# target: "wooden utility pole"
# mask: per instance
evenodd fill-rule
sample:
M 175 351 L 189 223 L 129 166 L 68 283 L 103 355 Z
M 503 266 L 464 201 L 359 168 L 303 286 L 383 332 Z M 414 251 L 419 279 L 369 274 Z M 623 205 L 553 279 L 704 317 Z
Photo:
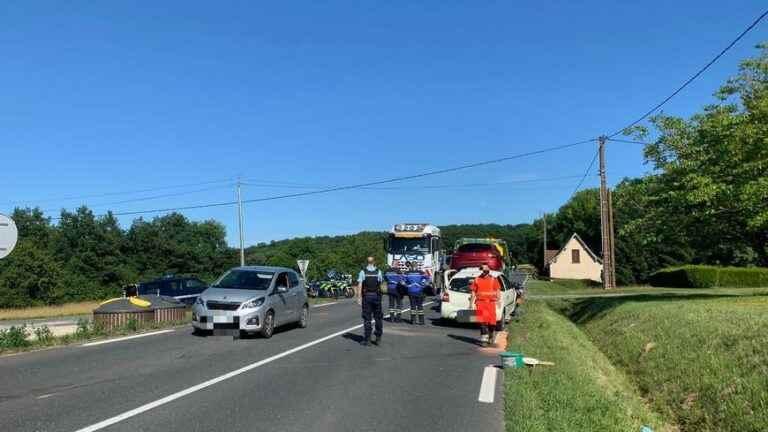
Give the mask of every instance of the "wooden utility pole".
M 601 221 L 602 254 L 603 260 L 603 289 L 610 289 L 615 288 L 615 273 L 613 243 L 614 245 L 612 219 L 612 208 L 610 198 L 610 193 L 607 187 L 605 161 L 605 148 L 606 136 L 598 137 L 599 150 L 600 199 Z
M 607 196 L 608 196 L 608 211 L 609 233 L 610 245 L 609 245 L 611 268 L 611 287 L 616 287 L 615 254 L 615 235 L 614 222 L 612 200 L 612 193 L 609 188 Z
M 546 271 L 547 263 L 547 221 L 546 219 L 547 215 L 545 212 L 543 215 L 543 264 L 542 269 Z
M 243 212 L 241 192 L 241 183 L 238 177 L 237 186 L 238 212 L 239 237 L 240 257 L 240 265 L 241 267 L 245 265 L 244 244 L 243 221 Z

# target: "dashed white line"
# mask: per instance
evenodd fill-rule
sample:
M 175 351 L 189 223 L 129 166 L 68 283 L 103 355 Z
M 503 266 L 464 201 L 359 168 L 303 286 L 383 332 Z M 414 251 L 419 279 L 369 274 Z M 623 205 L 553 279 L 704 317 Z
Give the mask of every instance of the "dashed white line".
M 175 330 L 171 329 L 166 329 L 168 330 L 163 330 L 124 337 L 120 338 L 110 339 L 95 342 L 87 343 L 80 346 L 85 347 L 94 346 L 127 340 L 145 337 L 160 334 L 172 332 Z
M 481 383 L 478 399 L 479 402 L 488 403 L 494 403 L 495 391 L 498 369 L 494 366 L 490 365 L 485 367 Z

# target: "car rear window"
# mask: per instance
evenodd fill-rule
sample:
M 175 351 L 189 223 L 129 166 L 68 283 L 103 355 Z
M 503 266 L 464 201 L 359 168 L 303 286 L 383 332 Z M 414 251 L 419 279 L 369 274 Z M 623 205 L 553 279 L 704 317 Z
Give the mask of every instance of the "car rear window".
M 469 253 L 486 252 L 492 252 L 492 246 L 483 244 L 468 244 L 460 246 L 457 250 L 457 252 Z
M 450 283 L 450 290 L 458 292 L 466 293 L 470 293 L 470 285 L 473 279 L 474 278 L 453 278 Z

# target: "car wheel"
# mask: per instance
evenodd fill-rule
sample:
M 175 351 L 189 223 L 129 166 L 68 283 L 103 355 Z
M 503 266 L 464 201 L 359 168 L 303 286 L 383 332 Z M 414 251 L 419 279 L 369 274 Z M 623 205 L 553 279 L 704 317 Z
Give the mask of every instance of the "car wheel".
M 502 312 L 501 318 L 496 324 L 496 331 L 501 331 L 504 329 L 504 325 L 506 320 L 506 310 L 505 308 Z
M 302 308 L 302 309 L 299 322 L 299 327 L 301 328 L 305 328 L 308 326 L 309 320 L 309 308 L 307 304 L 305 304 Z
M 275 321 L 274 316 L 274 311 L 268 311 L 264 318 L 264 322 L 261 329 L 260 334 L 265 338 L 271 338 L 273 334 L 274 330 Z

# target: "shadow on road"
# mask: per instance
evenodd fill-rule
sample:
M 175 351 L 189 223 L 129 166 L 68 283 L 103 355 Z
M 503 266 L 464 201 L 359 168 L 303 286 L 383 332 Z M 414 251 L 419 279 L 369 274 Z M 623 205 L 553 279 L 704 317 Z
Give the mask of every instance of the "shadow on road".
M 354 341 L 354 342 L 359 344 L 360 343 L 364 340 L 364 336 L 352 333 L 346 333 L 342 335 L 343 338 Z
M 477 346 L 482 346 L 482 345 L 478 338 L 476 338 L 460 335 L 450 334 L 446 335 L 450 338 L 467 343 Z

